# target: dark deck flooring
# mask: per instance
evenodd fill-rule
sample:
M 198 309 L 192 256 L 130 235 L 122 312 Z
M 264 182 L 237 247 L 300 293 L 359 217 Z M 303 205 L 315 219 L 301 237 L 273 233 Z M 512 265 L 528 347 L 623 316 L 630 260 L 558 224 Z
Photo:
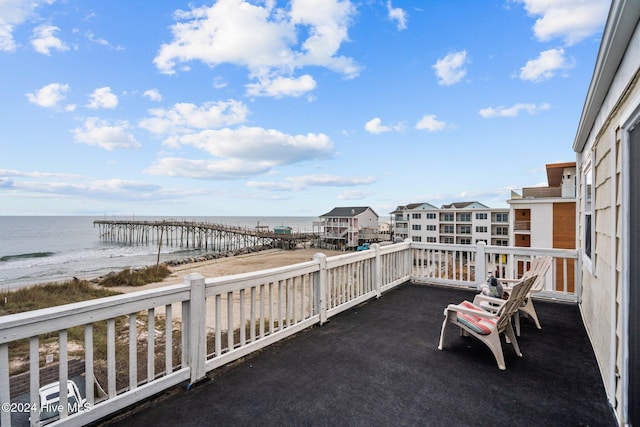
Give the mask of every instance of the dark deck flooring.
M 187 391 L 185 387 L 177 387 L 103 423 L 107 425 L 202 426 L 480 426 L 617 426 L 614 414 L 606 398 L 596 361 L 576 306 L 571 304 L 536 301 L 535 305 L 544 329 L 538 331 L 529 319 L 523 319 L 519 342 L 523 357 L 516 356 L 511 345 L 503 343 L 507 369 L 500 372 L 489 349 L 471 337 L 461 337 L 455 327 L 448 327 L 444 351 L 437 350 L 444 306 L 474 297 L 470 291 L 432 286 L 405 284 L 375 300 L 331 318 L 327 324 L 310 328 L 285 341 L 273 345 L 231 366 L 209 373 L 210 380 Z

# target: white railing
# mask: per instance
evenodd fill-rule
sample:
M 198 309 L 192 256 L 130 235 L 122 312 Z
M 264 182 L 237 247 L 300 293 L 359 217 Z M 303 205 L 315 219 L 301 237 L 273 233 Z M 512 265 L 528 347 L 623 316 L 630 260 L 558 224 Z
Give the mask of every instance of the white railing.
M 38 392 L 41 385 L 38 373 L 48 352 L 58 355 L 58 379 L 63 385 L 68 378 L 67 364 L 70 357 L 82 357 L 85 362 L 86 411 L 70 415 L 66 413 L 68 396 L 63 386 L 60 395 L 61 418 L 56 424 L 83 425 L 97 420 L 182 382 L 188 382 L 189 386 L 205 378 L 207 372 L 289 336 L 312 325 L 325 323 L 330 317 L 408 281 L 477 287 L 489 268 L 506 266 L 511 275 L 515 272 L 516 259 L 551 254 L 559 259 L 575 259 L 575 252 L 497 247 L 425 244 L 407 241 L 389 246 L 372 245 L 370 250 L 329 257 L 317 253 L 312 261 L 268 270 L 216 278 L 205 278 L 198 274 L 188 274 L 183 284 L 0 317 L 0 400 L 2 404 L 1 427 L 11 426 L 13 416 L 16 423 L 19 410 L 32 410 L 21 419 L 36 425 L 39 418 Z M 28 353 L 30 380 L 27 402 L 18 406 L 10 391 L 10 362 Z M 570 296 L 565 282 L 563 295 Z M 79 344 L 82 350 L 72 350 Z M 485 263 L 475 264 L 481 258 Z
M 544 290 L 537 295 L 541 298 L 547 298 L 576 301 L 579 290 L 580 282 L 577 278 L 577 251 L 565 249 L 543 249 L 518 247 L 488 246 L 481 242 L 476 245 L 429 244 L 413 242 L 411 246 L 413 265 L 411 276 L 413 282 L 435 283 L 452 286 L 479 287 L 484 282 L 489 271 L 493 272 L 499 277 L 510 279 L 518 278 L 527 270 L 533 258 L 550 255 L 553 259 L 552 267 L 545 278 Z

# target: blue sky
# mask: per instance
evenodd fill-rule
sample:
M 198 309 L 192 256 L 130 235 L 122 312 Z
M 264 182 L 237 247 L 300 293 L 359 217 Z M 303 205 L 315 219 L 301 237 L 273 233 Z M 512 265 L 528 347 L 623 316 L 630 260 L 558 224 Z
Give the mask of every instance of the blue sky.
M 383 218 L 397 206 L 419 201 L 438 205 L 475 199 L 492 207 L 504 207 L 512 189 L 546 184 L 545 164 L 576 160 L 572 145 L 610 4 L 609 0 L 429 0 L 223 0 L 204 2 L 169 1 L 9 0 L 0 2 L 0 215 L 120 215 L 213 216 L 236 215 L 319 216 L 338 206 L 370 206 Z

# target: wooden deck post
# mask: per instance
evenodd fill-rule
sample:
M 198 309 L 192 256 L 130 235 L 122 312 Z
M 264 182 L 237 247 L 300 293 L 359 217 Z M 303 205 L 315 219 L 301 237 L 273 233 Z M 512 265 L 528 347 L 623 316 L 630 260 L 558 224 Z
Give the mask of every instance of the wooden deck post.
M 477 290 L 481 290 L 481 285 L 485 282 L 487 273 L 486 268 L 486 245 L 484 241 L 479 241 L 476 246 L 475 271 L 475 281 Z
M 382 274 L 381 249 L 380 244 L 376 243 L 370 245 L 375 254 L 373 261 L 373 285 L 376 293 L 376 297 L 380 298 L 381 294 L 382 278 Z
M 319 263 L 319 270 L 315 276 L 316 285 L 315 287 L 316 293 L 315 297 L 316 301 L 316 306 L 319 312 L 320 322 L 321 325 L 327 322 L 328 318 L 327 311 L 328 271 L 327 266 L 327 258 L 325 254 L 321 253 L 317 253 L 313 256 L 313 260 Z
M 189 307 L 189 331 L 188 356 L 190 371 L 190 386 L 202 379 L 206 376 L 205 362 L 206 358 L 206 294 L 205 277 L 198 273 L 191 273 L 185 277 L 185 284 L 190 284 L 191 293 Z

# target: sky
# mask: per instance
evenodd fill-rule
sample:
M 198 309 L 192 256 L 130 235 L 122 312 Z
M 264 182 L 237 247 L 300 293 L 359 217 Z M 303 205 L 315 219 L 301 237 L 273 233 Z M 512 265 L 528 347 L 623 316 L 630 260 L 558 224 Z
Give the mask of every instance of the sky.
M 547 184 L 545 164 L 575 161 L 572 145 L 592 75 L 610 0 L 239 0 L 195 1 L 0 0 L 0 215 L 320 216 L 339 206 L 369 206 L 382 218 L 402 204 L 426 202 L 436 205 L 475 200 L 494 208 L 506 207 L 512 191 Z

